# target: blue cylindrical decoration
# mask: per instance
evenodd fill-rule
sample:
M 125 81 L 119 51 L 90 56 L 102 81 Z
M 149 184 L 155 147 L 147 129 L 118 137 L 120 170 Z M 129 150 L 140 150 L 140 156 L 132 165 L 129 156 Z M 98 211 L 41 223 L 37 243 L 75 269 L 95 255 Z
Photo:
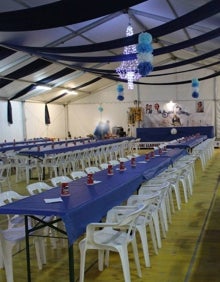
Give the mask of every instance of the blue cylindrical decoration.
M 146 77 L 153 69 L 153 49 L 151 45 L 152 41 L 152 35 L 146 32 L 144 33 L 140 33 L 138 39 L 137 52 L 138 52 L 137 56 L 138 62 L 138 66 L 137 66 L 139 73 L 142 77 Z
M 119 84 L 117 87 L 118 97 L 117 95 L 117 100 L 122 101 L 124 100 L 124 90 L 123 85 Z
M 192 97 L 196 99 L 199 97 L 199 80 L 197 78 L 193 78 L 192 81 Z

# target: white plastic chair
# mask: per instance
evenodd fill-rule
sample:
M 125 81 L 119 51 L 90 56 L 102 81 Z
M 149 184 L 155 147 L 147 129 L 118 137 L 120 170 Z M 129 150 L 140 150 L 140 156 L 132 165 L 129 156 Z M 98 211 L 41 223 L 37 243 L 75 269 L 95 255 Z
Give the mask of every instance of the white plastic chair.
M 16 182 L 18 182 L 23 179 L 23 177 L 24 175 L 26 179 L 26 183 L 29 184 L 30 178 L 30 174 L 34 172 L 35 171 L 37 172 L 37 176 L 40 181 L 40 170 L 38 162 L 38 160 L 34 158 L 30 158 L 26 156 L 18 155 L 17 154 L 14 158 L 14 163 L 16 170 Z
M 38 182 L 37 182 L 27 185 L 26 188 L 27 189 L 29 194 L 31 195 L 35 195 L 36 193 L 40 193 L 46 190 L 50 190 L 52 187 L 53 189 L 53 187 L 44 182 L 40 182 L 42 181 Z
M 53 188 L 55 187 L 51 186 L 44 182 L 37 182 L 27 185 L 26 188 L 27 190 L 30 195 L 34 195 Z M 54 234 L 54 230 L 47 227 L 46 226 L 43 230 L 43 235 L 46 236 L 50 235 L 50 233 Z M 41 256 L 42 257 L 43 264 L 46 264 L 46 252 L 44 251 Z M 43 218 L 44 221 L 47 222 L 51 221 L 54 217 L 52 216 L 48 216 Z M 56 240 L 55 238 L 51 238 L 51 243 L 53 248 L 56 248 Z M 40 247 L 42 249 L 46 249 L 42 241 Z M 41 268 L 43 267 L 38 267 Z
M 153 180 L 142 184 L 138 192 L 139 195 L 144 197 L 147 196 L 151 197 L 153 192 L 154 193 L 158 193 L 158 197 L 156 197 L 156 200 L 152 206 L 151 212 L 154 224 L 156 235 L 157 240 L 158 248 L 162 247 L 161 233 L 162 230 L 162 234 L 165 239 L 166 237 L 166 231 L 168 231 L 168 217 L 171 223 L 170 198 L 169 193 L 171 192 L 170 183 L 165 181 L 161 182 L 156 179 L 155 178 L 155 183 Z M 160 230 L 160 225 L 161 226 L 161 232 Z
M 87 176 L 87 173 L 83 171 L 79 171 L 81 170 L 77 171 L 73 171 L 70 173 L 70 177 L 71 176 L 73 180 L 76 180 L 83 177 Z
M 114 166 L 121 164 L 120 163 L 120 161 L 118 160 L 110 160 L 109 163 Z
M 109 164 L 107 163 L 100 163 L 99 166 L 101 170 L 103 170 L 107 169 Z
M 3 185 L 6 184 L 7 190 L 10 189 L 11 189 L 10 184 L 11 168 L 11 164 L 9 163 L 7 164 L 1 164 L 0 167 L 0 191 L 1 193 L 1 188 L 3 188 Z
M 15 246 L 19 246 L 20 243 L 25 240 L 25 233 L 24 216 L 8 216 L 8 228 L 4 230 L 0 229 L 0 249 L 1 253 L 0 262 L 0 268 L 5 268 L 7 282 L 14 282 L 13 275 L 13 249 Z M 26 196 L 21 195 L 14 191 L 7 191 L 0 194 L 0 206 L 14 201 L 15 200 L 19 200 L 25 198 Z M 37 260 L 39 270 L 42 269 L 42 263 L 44 263 L 43 256 L 44 248 L 42 248 L 42 238 L 35 238 L 34 241 Z M 31 223 L 29 221 L 29 227 L 31 227 Z
M 153 246 L 155 254 L 158 254 L 158 251 L 156 238 L 152 212 L 154 212 L 154 204 L 157 202 L 159 195 L 158 191 L 149 195 L 133 195 L 128 198 L 127 202 L 128 208 L 131 206 L 135 205 L 146 204 L 147 205 L 147 209 L 143 212 L 143 214 L 139 216 L 137 223 L 137 231 L 139 232 L 141 240 L 142 246 L 145 262 L 146 267 L 151 267 L 150 260 L 148 246 L 147 227 L 149 227 L 150 232 Z M 126 211 L 126 207 L 125 205 L 125 209 Z
M 74 180 L 72 180 L 72 179 L 67 176 L 56 176 L 58 177 L 51 178 L 51 182 L 54 187 L 57 187 L 59 183 L 63 183 L 67 182 L 68 183 Z
M 145 210 L 146 206 L 142 205 L 139 207 L 133 207 L 133 210 L 130 210 L 120 221 L 120 210 L 116 209 L 111 209 L 107 214 L 106 222 L 100 223 L 91 223 L 87 225 L 86 233 L 86 237 L 79 242 L 80 256 L 80 282 L 84 282 L 84 275 L 86 255 L 86 251 L 89 249 L 98 249 L 98 266 L 100 271 L 104 270 L 103 269 L 104 261 L 104 251 L 110 252 L 108 251 L 118 252 L 121 260 L 124 277 L 124 282 L 130 282 L 130 270 L 128 254 L 128 244 L 131 243 L 133 248 L 134 256 L 138 274 L 139 278 L 142 276 L 141 271 L 138 253 L 136 238 L 136 227 L 137 219 L 141 213 Z M 108 259 L 105 260 L 105 265 L 108 266 Z
M 100 171 L 101 169 L 99 167 L 93 166 L 89 166 L 91 167 L 87 167 L 86 166 L 85 171 L 87 174 L 92 173 L 93 174 Z
M 43 159 L 42 163 L 40 163 L 40 181 L 42 181 L 45 177 L 48 171 L 50 179 L 51 178 L 54 177 L 56 177 L 58 176 L 59 167 L 60 169 L 59 159 L 58 155 L 54 155 L 50 154 L 52 155 L 46 155 Z

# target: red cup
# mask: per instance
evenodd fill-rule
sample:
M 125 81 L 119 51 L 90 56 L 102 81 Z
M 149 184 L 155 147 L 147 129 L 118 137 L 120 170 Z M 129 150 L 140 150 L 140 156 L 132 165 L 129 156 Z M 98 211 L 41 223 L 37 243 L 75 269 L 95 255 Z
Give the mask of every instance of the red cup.
M 120 164 L 119 168 L 121 171 L 125 170 L 125 167 L 124 162 L 120 162 Z
M 136 159 L 137 158 L 133 157 L 131 159 L 131 166 L 134 167 L 136 166 Z
M 92 184 L 94 183 L 93 176 L 92 172 L 91 174 L 90 172 L 87 176 L 87 184 L 91 185 Z
M 111 175 L 113 174 L 113 167 L 110 163 L 108 166 L 108 174 Z
M 69 196 L 70 195 L 68 183 L 62 183 L 61 186 L 61 196 Z

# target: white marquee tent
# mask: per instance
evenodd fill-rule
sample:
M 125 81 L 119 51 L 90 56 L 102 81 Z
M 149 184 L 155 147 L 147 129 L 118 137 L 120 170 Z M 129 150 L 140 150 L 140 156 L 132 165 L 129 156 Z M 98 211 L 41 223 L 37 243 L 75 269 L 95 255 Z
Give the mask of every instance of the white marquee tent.
M 0 69 L 1 73 L 0 84 L 1 119 L 0 124 L 2 129 L 1 140 L 20 140 L 24 138 L 47 137 L 64 138 L 69 130 L 75 136 L 84 136 L 93 133 L 94 127 L 100 119 L 109 119 L 112 126 L 123 126 L 127 132 L 129 109 L 138 105 L 144 112 L 141 121 L 133 124 L 131 134 L 135 134 L 135 127 L 154 126 L 154 121 L 158 119 L 157 126 L 167 126 L 164 119 L 146 115 L 145 110 L 146 104 L 159 103 L 163 109 L 167 107 L 167 103 L 171 101 L 180 106 L 186 114 L 181 114 L 182 126 L 199 126 L 214 125 L 216 137 L 220 137 L 220 123 L 219 119 L 220 103 L 219 53 L 220 15 L 219 1 L 158 0 L 132 1 L 112 5 L 112 1 L 79 1 L 54 1 L 8 0 L 0 4 Z M 128 90 L 126 80 L 121 80 L 115 71 L 122 61 L 127 59 L 123 54 L 125 46 L 138 43 L 138 34 L 147 32 L 153 36 L 153 72 L 135 82 L 133 90 Z M 192 97 L 193 88 L 191 82 L 195 77 L 199 82 L 199 98 Z M 117 100 L 119 84 L 124 86 L 124 101 Z M 134 35 L 129 38 L 124 35 L 129 22 L 133 28 Z M 199 100 L 204 104 L 204 113 L 196 113 L 196 105 Z M 45 107 L 49 112 L 51 122 L 45 125 Z M 36 86 L 49 86 L 50 89 L 40 89 Z

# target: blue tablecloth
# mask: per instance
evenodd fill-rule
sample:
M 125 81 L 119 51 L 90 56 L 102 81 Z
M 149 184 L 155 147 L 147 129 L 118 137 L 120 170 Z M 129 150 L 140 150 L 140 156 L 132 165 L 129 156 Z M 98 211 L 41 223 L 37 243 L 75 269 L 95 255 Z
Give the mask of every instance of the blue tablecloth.
M 183 140 L 177 141 L 171 144 L 169 144 L 165 147 L 170 148 L 175 148 L 190 149 L 194 148 L 196 146 L 201 143 L 206 139 L 207 139 L 207 136 L 203 135 L 202 136 L 194 137 L 192 137 L 186 140 Z
M 38 147 L 45 147 L 49 145 L 54 146 L 58 145 L 67 144 L 70 146 L 74 146 L 76 144 L 81 143 L 82 146 L 85 142 L 90 142 L 91 140 L 91 138 L 81 138 L 79 139 L 71 139 L 56 141 L 46 140 L 30 141 L 32 142 L 24 141 L 16 142 L 2 143 L 2 145 L 0 145 L 0 152 L 6 152 L 10 150 L 16 151 L 20 151 L 26 149 L 29 153 L 29 150 L 38 151 Z
M 89 143 L 81 144 L 80 145 L 68 144 L 68 146 L 59 148 L 55 148 L 53 149 L 51 148 L 53 147 L 44 149 L 44 148 L 39 151 L 37 145 L 35 149 L 24 151 L 23 149 L 21 153 L 19 154 L 31 156 L 39 158 L 43 158 L 46 155 L 63 153 L 76 150 L 81 150 L 87 148 L 97 147 L 103 145 L 111 144 L 124 141 L 127 140 L 131 140 L 135 138 L 127 137 L 123 138 L 120 138 L 108 139 L 96 141 L 94 140 Z
M 36 215 L 53 215 L 61 217 L 65 225 L 69 242 L 71 245 L 79 236 L 85 232 L 88 223 L 100 221 L 106 214 L 109 209 L 116 205 L 120 204 L 136 191 L 144 180 L 153 178 L 172 164 L 175 153 L 179 155 L 181 150 L 175 149 L 171 157 L 170 152 L 165 153 L 161 156 L 155 157 L 146 162 L 145 160 L 145 156 L 138 157 L 136 160 L 136 167 L 131 167 L 130 161 L 125 163 L 126 170 L 122 172 L 119 171 L 117 166 L 114 167 L 114 175 L 111 176 L 107 175 L 107 170 L 105 170 L 95 173 L 94 180 L 102 182 L 92 185 L 94 186 L 88 186 L 86 177 L 69 183 L 70 196 L 64 197 L 62 202 L 46 204 L 44 199 L 60 197 L 60 188 L 57 187 L 39 194 L 15 202 L 4 206 L 0 207 L 0 214 L 13 214 Z
M 184 137 L 194 135 L 198 133 L 201 135 L 205 135 L 209 138 L 213 138 L 215 135 L 215 130 L 214 126 L 201 126 L 185 127 L 179 126 L 181 127 L 174 127 L 177 131 L 177 132 L 174 136 L 171 132 L 172 127 L 167 127 L 147 128 L 137 128 L 136 131 L 136 136 L 137 138 L 141 138 L 141 142 L 165 142 Z

